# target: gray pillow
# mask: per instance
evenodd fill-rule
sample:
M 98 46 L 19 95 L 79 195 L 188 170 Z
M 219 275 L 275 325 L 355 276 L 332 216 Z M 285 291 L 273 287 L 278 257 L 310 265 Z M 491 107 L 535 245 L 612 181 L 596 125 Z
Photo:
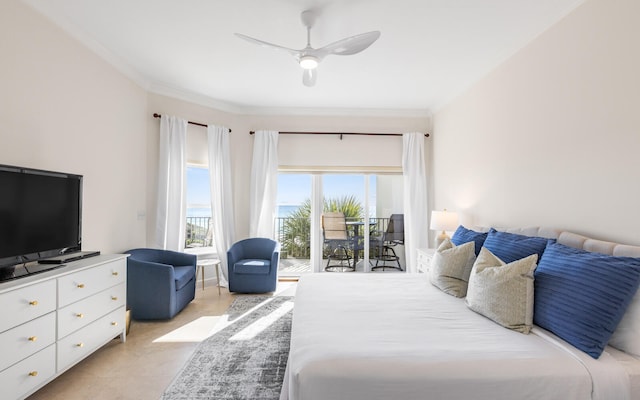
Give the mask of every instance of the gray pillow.
M 468 307 L 472 310 L 484 316 L 509 329 L 528 334 L 532 328 L 534 303 L 534 271 L 537 266 L 538 255 L 534 254 L 507 264 L 483 247 L 480 252 L 471 272 L 466 300 Z
M 463 297 L 466 295 L 469 278 L 473 264 L 476 258 L 475 253 L 475 246 L 474 242 L 468 242 L 458 246 L 454 245 L 449 239 L 445 239 L 435 252 L 432 261 L 429 273 L 431 283 L 446 293 L 458 297 Z

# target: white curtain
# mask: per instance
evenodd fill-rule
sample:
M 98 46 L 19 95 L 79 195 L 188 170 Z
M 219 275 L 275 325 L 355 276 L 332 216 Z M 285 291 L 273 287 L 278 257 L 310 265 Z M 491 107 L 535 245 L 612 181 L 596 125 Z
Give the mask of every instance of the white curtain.
M 277 147 L 278 143 L 278 131 L 256 131 L 254 144 L 251 175 L 250 192 L 250 237 L 265 237 L 275 239 L 274 230 L 274 222 L 276 214 L 278 159 Z
M 160 123 L 159 165 L 158 178 L 157 212 L 156 217 L 156 244 L 159 248 L 177 251 L 184 251 L 186 223 L 186 141 L 187 121 L 176 117 L 162 115 Z
M 404 133 L 403 138 L 403 160 L 402 158 L 404 189 L 404 208 L 405 248 L 407 260 L 406 272 L 417 273 L 417 248 L 428 248 L 428 228 L 427 193 L 424 150 L 424 133 Z
M 233 205 L 230 152 L 229 139 L 230 133 L 228 128 L 209 125 L 207 130 L 211 201 L 213 233 L 217 255 L 221 262 L 222 275 L 220 285 L 227 286 L 228 280 L 227 251 L 234 242 L 235 232 L 234 209 Z

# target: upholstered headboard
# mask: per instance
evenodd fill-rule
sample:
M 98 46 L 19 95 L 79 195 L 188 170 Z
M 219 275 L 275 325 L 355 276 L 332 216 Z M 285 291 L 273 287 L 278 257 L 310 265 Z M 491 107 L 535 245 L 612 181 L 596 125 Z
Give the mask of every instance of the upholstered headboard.
M 556 239 L 558 243 L 572 247 L 614 256 L 640 257 L 640 246 L 627 245 L 611 242 L 594 239 L 574 233 L 545 227 L 528 227 L 524 228 L 510 228 L 506 229 L 500 228 L 494 228 L 501 231 L 529 236 L 546 237 L 544 238 Z M 483 227 L 476 227 L 475 230 L 482 231 L 487 231 L 491 228 Z

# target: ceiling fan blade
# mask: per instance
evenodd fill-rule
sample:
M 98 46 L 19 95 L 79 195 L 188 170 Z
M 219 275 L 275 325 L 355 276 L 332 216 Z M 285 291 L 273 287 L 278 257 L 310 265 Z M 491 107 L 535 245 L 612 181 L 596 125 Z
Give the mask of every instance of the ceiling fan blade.
M 317 69 L 307 69 L 303 70 L 303 84 L 306 86 L 310 87 L 315 85 L 317 78 Z
M 239 33 L 235 33 L 236 36 L 251 43 L 259 45 L 265 47 L 272 48 L 285 51 L 297 58 L 300 57 L 301 51 L 292 49 L 253 38 Z
M 339 55 L 351 55 L 356 54 L 366 49 L 380 37 L 380 31 L 373 31 L 353 36 L 340 40 L 318 49 L 315 52 L 319 58 L 332 54 Z
M 351 55 L 356 54 L 364 50 L 373 44 L 381 35 L 380 31 L 373 31 L 345 38 L 318 49 L 314 49 L 311 45 L 311 29 L 314 25 L 317 16 L 314 10 L 306 10 L 301 15 L 302 23 L 307 29 L 307 43 L 306 47 L 300 50 L 292 49 L 250 37 L 239 33 L 235 33 L 236 36 L 244 40 L 257 45 L 287 52 L 292 55 L 303 69 L 303 84 L 308 87 L 314 86 L 317 80 L 317 68 L 318 64 L 325 56 L 333 54 L 338 55 Z

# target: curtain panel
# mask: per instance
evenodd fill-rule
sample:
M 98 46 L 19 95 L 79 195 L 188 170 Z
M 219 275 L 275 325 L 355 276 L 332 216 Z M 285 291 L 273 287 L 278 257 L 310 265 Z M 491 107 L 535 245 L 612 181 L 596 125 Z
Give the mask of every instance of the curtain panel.
M 213 231 L 217 255 L 221 262 L 222 275 L 220 284 L 227 287 L 228 281 L 227 251 L 234 242 L 235 236 L 235 228 L 233 200 L 233 192 L 231 174 L 230 145 L 230 133 L 229 128 L 209 125 L 207 132 L 211 201 Z
M 160 125 L 158 184 L 156 220 L 156 245 L 162 249 L 180 251 L 184 250 L 186 224 L 186 142 L 187 120 L 171 116 L 162 115 Z
M 406 272 L 417 273 L 417 248 L 428 247 L 428 214 L 427 193 L 424 148 L 424 135 L 420 133 L 404 133 L 403 138 L 403 158 L 402 162 L 404 187 L 405 239 L 405 249 L 407 260 Z
M 277 189 L 278 161 L 278 131 L 266 131 L 256 131 L 254 143 L 250 187 L 250 237 L 262 237 L 275 239 L 274 224 L 276 213 Z

